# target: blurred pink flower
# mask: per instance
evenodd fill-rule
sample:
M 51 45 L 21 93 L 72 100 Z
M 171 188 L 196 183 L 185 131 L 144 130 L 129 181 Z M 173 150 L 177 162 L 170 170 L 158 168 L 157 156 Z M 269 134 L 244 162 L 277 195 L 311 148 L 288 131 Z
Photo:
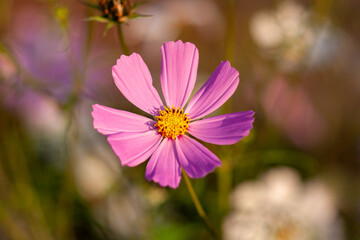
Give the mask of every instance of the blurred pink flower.
M 321 115 L 317 112 L 308 95 L 302 87 L 291 87 L 284 79 L 281 78 L 273 80 L 265 91 L 264 96 L 262 100 L 265 111 L 270 120 L 274 122 L 277 127 L 282 130 L 292 142 L 301 147 L 310 147 L 319 143 L 324 137 L 326 130 L 326 124 Z
M 0 107 L 3 107 L 20 118 L 24 123 L 31 134 L 36 137 L 46 137 L 51 141 L 55 142 L 61 139 L 63 131 L 66 125 L 65 117 L 56 101 L 47 95 L 27 89 L 21 86 L 17 86 L 12 88 L 6 85 L 0 85 L 0 91 L 1 101 Z
M 198 51 L 194 44 L 178 41 L 164 43 L 161 49 L 162 58 L 161 83 L 166 105 L 163 104 L 158 93 L 152 84 L 152 79 L 149 71 L 141 56 L 135 53 L 129 56 L 122 55 L 113 68 L 113 77 L 118 88 L 127 99 L 139 108 L 155 117 L 152 119 L 128 112 L 114 109 L 99 105 L 93 105 L 94 128 L 108 137 L 109 142 L 122 164 L 132 167 L 140 164 L 150 157 L 146 170 L 145 176 L 148 181 L 152 180 L 164 187 L 168 186 L 172 188 L 178 187 L 181 179 L 181 166 L 191 178 L 198 178 L 203 177 L 221 164 L 220 160 L 209 150 L 197 141 L 186 135 L 187 132 L 193 136 L 206 142 L 222 145 L 233 144 L 249 134 L 253 120 L 253 111 L 240 112 L 213 117 L 205 119 L 200 119 L 218 108 L 230 98 L 236 89 L 239 82 L 238 71 L 231 67 L 228 61 L 222 62 L 208 80 L 192 99 L 184 110 L 183 109 L 193 89 L 196 79 L 199 55 Z
M 73 70 L 68 58 L 70 50 L 68 40 L 54 19 L 46 15 L 46 10 L 39 8 L 31 6 L 20 8 L 18 13 L 14 17 L 13 26 L 10 28 L 7 41 L 15 56 L 21 68 L 28 72 L 52 95 L 61 101 L 65 101 L 66 96 L 71 86 L 71 79 Z
M 108 61 L 108 57 L 104 54 L 106 46 L 98 44 L 95 47 L 96 41 L 92 42 L 88 49 L 84 47 L 87 41 L 87 29 L 86 22 L 81 20 L 86 17 L 84 11 L 79 11 L 76 15 L 69 17 L 66 30 L 61 26 L 58 21 L 53 15 L 48 13 L 48 9 L 44 7 L 44 4 L 38 4 L 34 3 L 18 9 L 4 42 L 9 46 L 20 67 L 19 71 L 26 74 L 21 74 L 21 80 L 24 80 L 25 85 L 29 86 L 28 82 L 34 83 L 47 93 L 55 98 L 60 102 L 64 103 L 68 100 L 72 93 L 73 89 L 78 87 L 76 81 L 86 79 L 86 81 L 82 81 L 82 91 L 80 94 L 85 97 L 98 99 L 105 91 L 107 96 L 109 96 L 109 88 L 106 83 L 109 81 L 99 81 L 105 77 L 112 77 L 105 74 L 105 70 L 113 64 Z M 31 80 L 25 79 L 31 76 Z

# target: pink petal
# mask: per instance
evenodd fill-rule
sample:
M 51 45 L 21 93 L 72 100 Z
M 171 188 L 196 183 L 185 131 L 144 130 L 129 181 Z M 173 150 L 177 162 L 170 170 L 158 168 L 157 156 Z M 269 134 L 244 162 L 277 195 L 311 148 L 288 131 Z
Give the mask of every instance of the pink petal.
M 239 75 L 237 70 L 231 67 L 230 63 L 227 61 L 219 63 L 220 64 L 210 77 L 208 80 L 196 94 L 187 107 L 186 111 L 191 119 L 197 119 L 202 117 L 212 112 L 218 108 L 230 98 L 236 89 L 239 82 Z
M 198 49 L 191 43 L 184 43 L 180 40 L 176 42 L 168 42 L 164 44 L 161 48 L 162 55 L 162 59 L 161 80 L 162 89 L 167 106 L 178 108 L 179 106 L 183 107 L 186 103 L 193 89 L 196 79 L 199 57 Z
M 157 131 L 151 130 L 144 132 L 124 132 L 115 134 L 108 136 L 108 141 L 116 155 L 118 156 L 123 166 L 128 166 L 132 167 L 138 165 L 148 159 L 159 145 L 162 137 L 162 135 L 158 134 Z
M 117 64 L 112 68 L 112 74 L 116 85 L 123 95 L 132 103 L 138 107 L 146 112 L 154 115 L 158 113 L 158 109 L 160 109 L 163 105 L 158 93 L 152 84 L 152 79 L 149 71 L 146 65 L 140 55 L 133 53 L 132 55 L 128 56 L 123 55 L 117 60 Z
M 240 112 L 228 114 L 191 122 L 189 126 L 189 133 L 195 137 L 206 142 L 221 145 L 227 145 L 236 143 L 244 137 L 248 135 L 253 126 L 252 125 L 254 118 L 253 119 L 254 111 L 247 111 L 245 112 Z
M 108 135 L 121 132 L 143 132 L 151 129 L 154 127 L 155 121 L 145 117 L 132 113 L 103 106 L 96 103 L 93 107 L 92 115 L 94 119 L 93 125 L 95 129 L 97 129 L 101 134 Z
M 217 156 L 201 144 L 195 140 L 185 135 L 180 138 L 176 139 L 176 149 L 180 164 L 188 175 L 193 178 L 199 178 L 203 177 L 214 170 L 217 167 L 221 165 L 221 163 Z
M 177 188 L 180 182 L 181 178 L 181 168 L 175 153 L 175 144 L 173 140 L 165 138 L 157 149 L 152 156 L 147 164 L 145 177 L 149 181 L 151 180 L 158 183 L 163 187 L 168 186 L 172 188 Z

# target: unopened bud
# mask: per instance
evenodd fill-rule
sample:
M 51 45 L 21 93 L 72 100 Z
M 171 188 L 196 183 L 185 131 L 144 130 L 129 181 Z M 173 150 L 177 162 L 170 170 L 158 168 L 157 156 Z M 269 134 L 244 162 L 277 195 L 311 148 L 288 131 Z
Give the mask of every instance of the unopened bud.
M 98 0 L 98 4 L 102 11 L 104 16 L 105 17 L 111 20 L 116 21 L 122 23 L 126 21 L 132 15 L 134 6 L 131 0 Z

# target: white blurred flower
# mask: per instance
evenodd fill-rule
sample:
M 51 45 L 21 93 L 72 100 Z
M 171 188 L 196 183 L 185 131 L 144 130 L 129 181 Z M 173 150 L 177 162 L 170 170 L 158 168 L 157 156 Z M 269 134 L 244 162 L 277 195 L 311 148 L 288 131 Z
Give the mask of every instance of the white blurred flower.
M 51 98 L 38 95 L 37 97 L 32 98 L 33 102 L 29 103 L 25 103 L 27 106 L 26 110 L 27 118 L 27 122 L 29 126 L 29 130 L 36 135 L 37 134 L 41 134 L 50 138 L 55 138 L 59 139 L 61 138 L 66 125 L 65 117 L 63 113 L 60 109 L 56 101 Z M 25 100 L 23 101 L 29 101 L 29 99 Z
M 110 189 L 113 185 L 116 178 L 115 173 L 106 163 L 99 158 L 94 155 L 80 155 L 75 159 L 74 168 L 75 183 L 76 183 L 79 193 L 86 199 L 90 201 L 94 200 L 98 200 L 104 198 L 108 194 Z
M 94 211 L 99 221 L 106 225 L 113 234 L 113 239 L 143 239 L 146 232 L 146 228 L 148 225 L 148 217 L 149 213 L 147 210 L 148 205 L 144 197 L 144 193 L 140 189 L 135 186 L 127 186 L 121 193 L 117 192 L 108 196 L 103 202 L 94 207 Z
M 249 182 L 239 185 L 234 191 L 231 197 L 231 202 L 234 209 L 225 219 L 223 226 L 224 240 L 310 240 L 314 239 L 323 240 L 339 240 L 343 239 L 342 228 L 341 222 L 337 215 L 336 203 L 334 197 L 325 184 L 317 180 L 310 181 L 304 184 L 299 177 L 293 170 L 286 168 L 279 168 L 268 172 L 257 181 Z
M 274 48 L 279 46 L 282 42 L 284 38 L 282 31 L 280 27 L 274 14 L 270 11 L 258 11 L 252 18 L 250 24 L 250 29 L 252 36 L 256 42 L 260 47 L 267 48 Z
M 306 31 L 306 26 L 308 19 L 307 17 L 308 15 L 302 7 L 295 2 L 291 1 L 285 1 L 280 4 L 276 10 L 263 10 L 255 13 L 250 22 L 250 30 L 255 42 L 261 47 L 266 48 L 273 48 L 280 47 L 286 41 L 293 40 L 302 36 Z
M 278 7 L 277 11 L 275 12 L 276 18 L 277 19 L 279 24 L 282 29 L 283 33 L 286 37 L 296 37 L 302 35 L 306 30 L 306 25 L 309 20 L 308 18 L 308 14 L 303 7 L 296 2 L 294 1 L 288 0 L 290 1 L 283 1 Z
M 276 9 L 262 10 L 254 14 L 250 21 L 250 32 L 255 42 L 261 49 L 262 53 L 276 61 L 279 68 L 285 71 L 293 71 L 304 65 L 311 67 L 318 67 L 328 62 L 336 53 L 340 49 L 339 44 L 340 38 L 337 36 L 338 32 L 334 31 L 332 26 L 326 21 L 317 21 L 317 17 L 313 12 L 306 10 L 298 2 L 290 0 L 285 0 L 280 3 Z
M 147 199 L 150 205 L 154 207 L 158 206 L 164 202 L 167 198 L 167 192 L 164 190 L 166 189 L 155 187 L 151 187 L 147 190 L 146 195 Z

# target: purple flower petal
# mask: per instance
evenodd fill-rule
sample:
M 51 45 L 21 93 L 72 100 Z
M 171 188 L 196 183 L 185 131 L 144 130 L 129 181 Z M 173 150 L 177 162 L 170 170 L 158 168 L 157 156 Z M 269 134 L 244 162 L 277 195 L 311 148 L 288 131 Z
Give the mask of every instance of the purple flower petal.
M 228 145 L 236 143 L 244 137 L 248 135 L 253 126 L 252 125 L 254 118 L 253 119 L 254 112 L 250 110 L 251 111 L 240 112 L 228 114 L 191 122 L 189 126 L 189 133 L 195 137 L 206 142 L 221 145 Z
M 136 106 L 148 113 L 153 114 L 153 115 L 158 113 L 158 109 L 160 109 L 163 105 L 158 93 L 152 84 L 152 80 L 151 75 L 146 65 L 140 55 L 133 53 L 132 55 L 128 56 L 123 55 L 117 60 L 117 64 L 112 68 L 112 74 L 116 85 L 125 97 Z
M 173 139 L 166 138 L 157 131 L 154 120 L 131 113 L 106 107 L 96 104 L 93 108 L 94 127 L 101 133 L 108 136 L 108 141 L 115 153 L 120 159 L 122 165 L 135 166 L 150 158 L 146 168 L 145 178 L 149 181 L 153 181 L 164 187 L 168 186 L 172 188 L 178 187 L 181 179 L 181 167 L 191 178 L 198 178 L 203 177 L 222 164 L 217 156 L 199 142 L 187 135 L 183 135 Z M 184 112 L 193 120 L 198 120 L 190 123 L 188 132 L 195 137 L 208 142 L 218 144 L 232 144 L 249 134 L 254 119 L 252 111 L 224 115 L 203 120 L 198 119 L 212 112 L 221 106 L 235 91 L 239 82 L 239 73 L 227 62 L 222 62 L 190 102 Z M 184 107 L 194 87 L 196 79 L 199 56 L 198 49 L 192 44 L 179 41 L 166 43 L 161 47 L 162 58 L 161 83 L 166 105 L 170 107 Z M 121 56 L 112 70 L 113 77 L 116 85 L 126 98 L 135 105 L 146 112 L 156 116 L 164 106 L 157 91 L 153 88 L 151 74 L 139 54 L 135 53 L 129 56 Z M 163 119 L 164 123 L 159 122 L 159 128 L 164 125 L 174 131 L 172 124 L 178 120 L 169 115 Z M 184 123 L 182 127 L 186 127 L 188 123 Z M 160 114 L 171 114 L 164 112 Z
M 178 108 L 179 106 L 183 107 L 186 103 L 193 89 L 196 79 L 199 57 L 198 49 L 191 43 L 183 43 L 181 40 L 176 42 L 167 42 L 161 47 L 162 57 L 161 82 L 162 89 L 167 106 Z
M 118 156 L 123 166 L 129 166 L 131 167 L 136 166 L 148 159 L 159 145 L 161 141 L 162 136 L 153 130 L 144 132 L 124 132 L 115 134 L 108 136 L 108 141 L 116 155 Z
M 218 157 L 205 147 L 201 144 L 195 140 L 185 135 L 180 138 L 176 139 L 176 145 L 177 155 L 180 163 L 183 168 L 188 175 L 192 178 L 199 178 L 203 177 L 214 170 L 214 169 L 222 164 Z
M 165 138 L 160 145 L 156 150 L 150 159 L 147 165 L 145 177 L 149 181 L 151 180 L 158 183 L 163 187 L 168 186 L 172 188 L 177 188 L 180 182 L 181 178 L 181 168 L 175 153 L 175 143 L 172 139 Z
M 96 103 L 93 107 L 92 115 L 94 119 L 93 125 L 95 129 L 97 129 L 101 134 L 108 135 L 121 132 L 143 132 L 154 128 L 155 121 L 145 117 L 132 113 L 103 106 Z
M 189 117 L 192 119 L 197 119 L 202 117 L 212 112 L 218 108 L 230 98 L 236 89 L 239 82 L 239 75 L 237 70 L 231 67 L 230 63 L 227 61 L 219 63 L 220 64 L 210 77 L 208 80 L 196 94 L 189 103 L 185 112 L 189 113 Z

